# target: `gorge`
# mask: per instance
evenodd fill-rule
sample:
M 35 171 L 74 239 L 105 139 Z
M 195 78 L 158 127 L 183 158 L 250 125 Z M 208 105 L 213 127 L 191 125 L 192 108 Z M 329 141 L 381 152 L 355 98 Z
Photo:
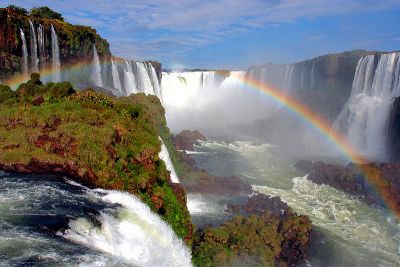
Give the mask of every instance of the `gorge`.
M 270 64 L 251 66 L 245 70 L 164 70 L 160 62 L 126 59 L 112 55 L 108 43 L 93 28 L 68 23 L 56 11 L 49 17 L 25 13 L 14 7 L 0 8 L 0 208 L 4 218 L 0 223 L 0 265 L 182 266 L 367 266 L 396 266 L 400 260 L 399 196 L 400 112 L 400 52 L 357 50 L 320 56 L 291 64 Z

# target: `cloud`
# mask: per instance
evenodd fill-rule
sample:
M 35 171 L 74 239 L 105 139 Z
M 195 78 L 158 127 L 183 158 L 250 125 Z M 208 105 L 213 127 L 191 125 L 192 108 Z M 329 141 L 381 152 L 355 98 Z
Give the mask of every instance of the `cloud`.
M 16 0 L 11 3 L 29 8 L 40 5 L 46 5 L 64 14 L 67 20 L 73 23 L 84 24 L 95 27 L 104 37 L 110 40 L 112 49 L 115 54 L 126 57 L 137 57 L 180 54 L 193 48 L 204 46 L 260 28 L 268 26 L 277 27 L 303 19 L 314 19 L 319 17 L 343 15 L 352 13 L 378 11 L 400 6 L 399 0 L 301 0 L 201 0 L 144 0 L 140 1 L 120 0 L 107 1 L 101 0 L 82 1 L 78 0 L 63 1 L 47 0 L 38 1 L 30 0 Z M 307 40 L 317 40 L 324 36 L 309 36 Z M 127 47 L 134 44 L 136 47 Z M 181 51 L 171 51 L 177 49 Z

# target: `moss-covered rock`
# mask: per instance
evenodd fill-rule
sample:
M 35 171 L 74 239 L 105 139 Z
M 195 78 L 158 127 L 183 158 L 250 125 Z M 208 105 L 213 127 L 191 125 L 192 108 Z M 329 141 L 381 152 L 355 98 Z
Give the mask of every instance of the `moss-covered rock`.
M 140 94 L 118 99 L 114 99 L 93 90 L 86 90 L 75 93 L 69 83 L 53 83 L 42 85 L 36 74 L 31 80 L 21 85 L 15 94 L 6 87 L 0 89 L 1 98 L 4 103 L 0 104 L 0 169 L 26 173 L 58 173 L 66 175 L 88 186 L 126 191 L 138 196 L 155 212 L 164 218 L 172 227 L 178 236 L 191 243 L 192 225 L 186 205 L 185 191 L 179 190 L 179 185 L 173 185 L 164 163 L 158 156 L 161 146 L 158 136 L 163 132 L 167 132 L 164 111 L 157 97 Z M 5 103 L 4 100 L 15 98 L 14 103 Z

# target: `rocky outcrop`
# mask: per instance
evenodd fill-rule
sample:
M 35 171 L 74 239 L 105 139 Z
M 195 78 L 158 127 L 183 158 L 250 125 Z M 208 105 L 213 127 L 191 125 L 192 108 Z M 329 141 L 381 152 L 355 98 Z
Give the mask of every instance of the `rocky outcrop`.
M 369 203 L 372 203 L 392 209 L 395 213 L 400 214 L 400 163 L 383 163 L 379 164 L 375 163 L 363 164 L 350 164 L 346 166 L 340 165 L 326 164 L 322 162 L 311 162 L 303 161 L 295 164 L 295 168 L 304 174 L 308 173 L 308 179 L 319 184 L 326 184 L 335 188 L 360 197 Z
M 172 137 L 174 146 L 177 150 L 193 150 L 193 146 L 196 144 L 197 145 L 199 144 L 198 141 L 206 141 L 207 139 L 206 137 L 197 130 L 192 131 L 186 130 L 182 130 L 179 134 L 175 135 Z
M 193 250 L 194 263 L 200 266 L 222 266 L 240 264 L 240 266 L 282 266 L 293 265 L 306 257 L 312 229 L 311 222 L 307 216 L 299 216 L 295 213 L 284 203 L 278 198 L 273 198 L 258 194 L 251 197 L 246 204 L 241 207 L 245 212 L 247 217 L 239 215 L 217 228 L 208 228 L 199 230 L 195 235 Z
M 45 68 L 51 65 L 52 48 L 51 47 L 51 24 L 57 33 L 60 49 L 60 58 L 64 65 L 73 64 L 79 62 L 90 61 L 93 56 L 93 44 L 96 44 L 96 48 L 101 59 L 106 60 L 110 59 L 111 55 L 108 42 L 99 35 L 95 29 L 86 26 L 76 25 L 72 25 L 60 19 L 48 18 L 22 12 L 11 7 L 7 8 L 0 8 L 0 80 L 4 80 L 17 73 L 21 72 L 22 66 L 22 41 L 20 35 L 20 28 L 24 31 L 28 47 L 31 43 L 30 28 L 29 21 L 30 19 L 36 28 L 42 24 L 44 35 L 45 50 L 39 64 L 40 69 Z
M 69 83 L 50 83 L 43 85 L 38 74 L 33 74 L 31 80 L 20 85 L 15 94 L 3 94 L 3 102 L 0 101 L 0 112 L 2 116 L 0 123 L 0 170 L 24 173 L 52 173 L 65 175 L 89 187 L 126 191 L 137 196 L 170 224 L 178 236 L 185 239 L 189 245 L 192 239 L 192 228 L 191 219 L 186 206 L 186 191 L 178 184 L 173 184 L 164 163 L 159 156 L 161 145 L 158 137 L 167 131 L 163 108 L 157 97 L 140 94 L 118 99 L 114 99 L 93 90 L 75 92 Z M 20 111 L 15 113 L 16 108 Z

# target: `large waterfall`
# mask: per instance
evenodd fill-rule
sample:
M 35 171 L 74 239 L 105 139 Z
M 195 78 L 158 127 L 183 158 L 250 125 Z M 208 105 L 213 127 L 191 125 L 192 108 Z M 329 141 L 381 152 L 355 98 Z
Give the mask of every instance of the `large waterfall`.
M 93 52 L 92 71 L 92 80 L 96 86 L 101 87 L 103 87 L 103 83 L 101 73 L 101 66 L 99 58 L 96 47 L 97 46 L 93 45 Z
M 61 72 L 60 64 L 61 66 L 60 59 L 60 51 L 58 42 L 58 38 L 55 30 L 52 24 L 51 27 L 51 34 L 52 54 L 52 62 L 53 80 L 56 81 L 61 81 Z
M 371 157 L 383 160 L 387 158 L 385 145 L 386 141 L 386 124 L 390 107 L 394 97 L 400 96 L 400 53 L 390 53 L 379 55 L 371 55 L 364 57 L 359 60 L 354 79 L 351 95 L 346 105 L 334 123 L 334 127 L 344 133 L 347 137 L 349 141 L 359 152 Z
M 38 53 L 37 42 L 37 37 L 34 24 L 33 24 L 31 20 L 29 20 L 30 28 L 30 37 L 31 47 L 30 45 L 31 51 L 31 68 L 32 72 L 38 72 L 38 67 L 39 61 L 37 53 Z
M 22 72 L 24 76 L 26 76 L 28 72 L 28 51 L 27 47 L 26 38 L 23 30 L 21 28 L 20 30 L 20 35 L 22 42 Z

